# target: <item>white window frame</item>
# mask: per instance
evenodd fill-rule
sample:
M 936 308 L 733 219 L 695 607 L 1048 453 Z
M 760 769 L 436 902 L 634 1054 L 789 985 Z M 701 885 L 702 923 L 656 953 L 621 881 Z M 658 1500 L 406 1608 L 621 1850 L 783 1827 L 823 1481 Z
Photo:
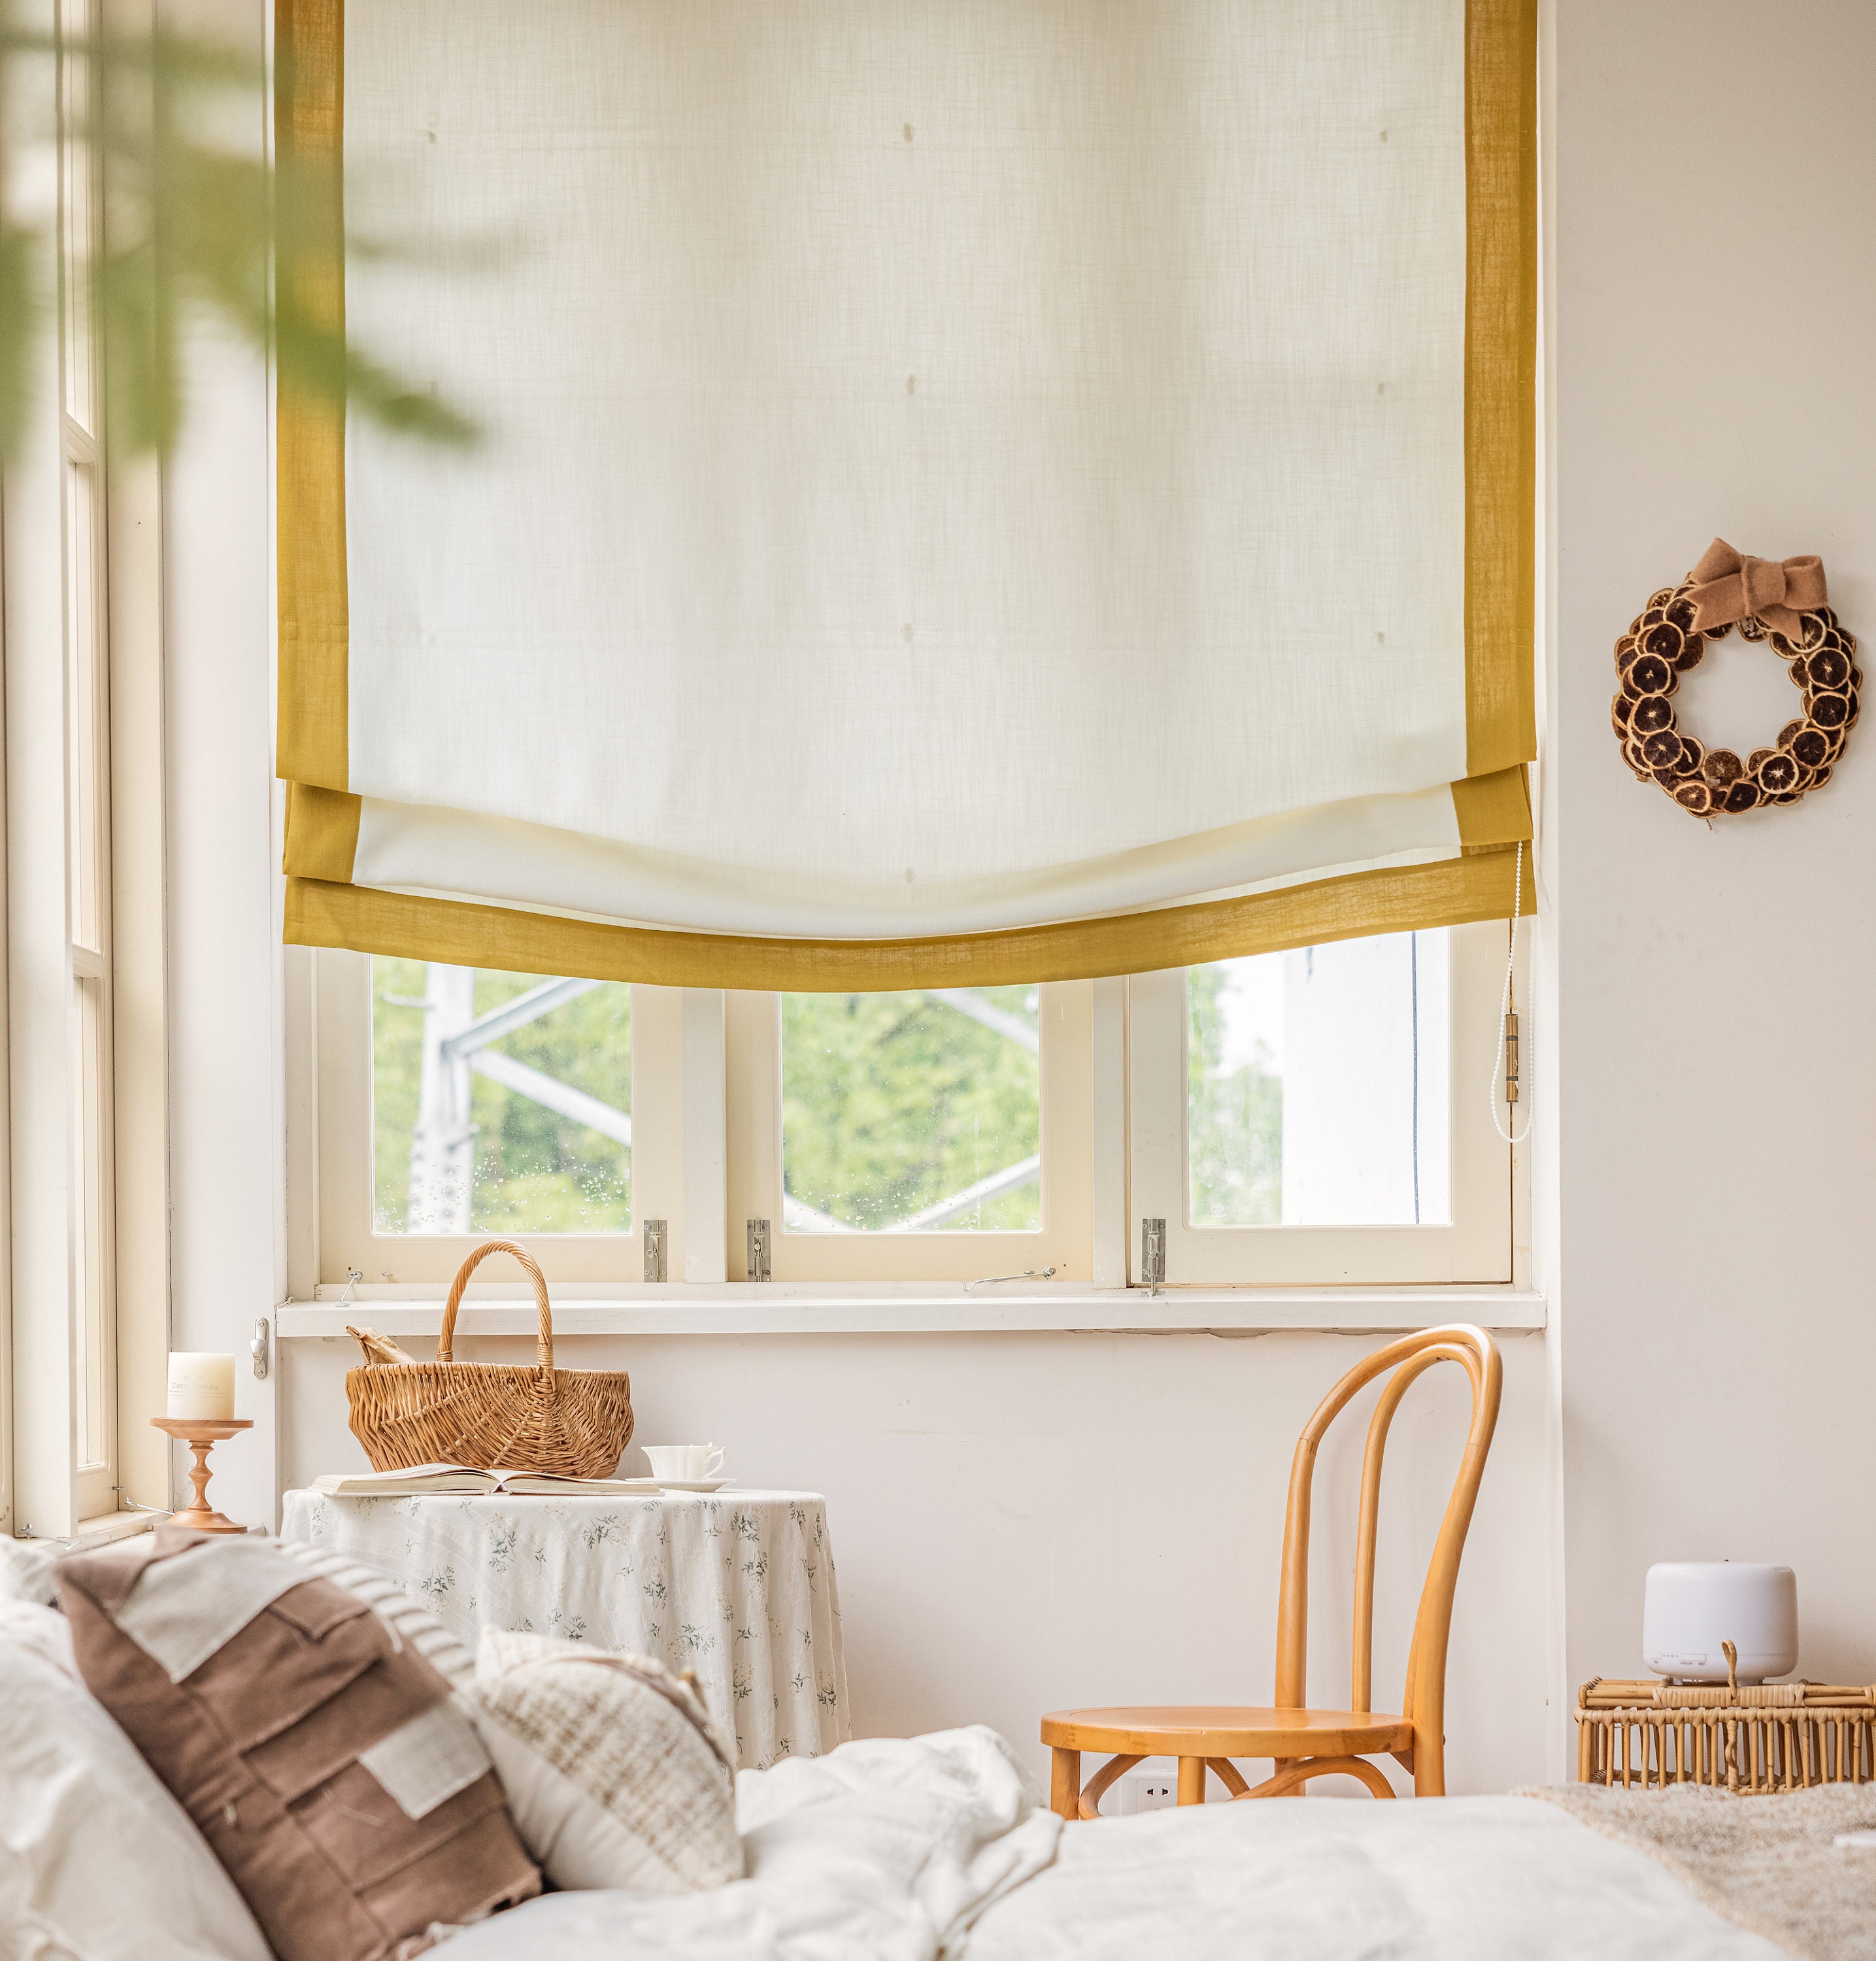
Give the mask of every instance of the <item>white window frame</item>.
M 1495 1054 L 1508 926 L 1493 923 L 1453 929 L 1450 1010 L 1451 1217 L 1442 1226 L 1192 1226 L 1186 1161 L 1187 1028 L 1185 970 L 1042 987 L 1042 1223 L 1032 1232 L 801 1232 L 786 1230 L 781 1193 L 780 996 L 641 987 L 633 989 L 633 1229 L 628 1233 L 519 1236 L 571 1301 L 746 1290 L 752 1303 L 856 1289 L 917 1298 L 1021 1276 L 1024 1296 L 1084 1296 L 1093 1289 L 1141 1288 L 1141 1222 L 1167 1221 L 1165 1293 L 1286 1289 L 1513 1287 L 1520 1284 L 1521 1161 L 1494 1133 L 1485 1093 Z M 332 1301 L 357 1271 L 356 1297 L 407 1300 L 435 1296 L 483 1235 L 379 1235 L 372 1228 L 370 958 L 324 949 L 313 956 L 317 1065 L 317 1285 Z M 665 1284 L 645 1287 L 642 1229 L 647 1217 L 666 1221 Z M 748 1280 L 748 1221 L 768 1220 L 771 1294 Z M 487 1268 L 473 1290 L 490 1301 L 520 1297 L 518 1277 Z
M 1131 1218 L 1130 1271 L 1140 1277 L 1144 1221 L 1164 1220 L 1166 1286 L 1350 1286 L 1511 1283 L 1514 1277 L 1513 1155 L 1493 1128 L 1485 1089 L 1495 1061 L 1509 926 L 1492 923 L 1450 928 L 1450 1222 L 1440 1226 L 1195 1226 L 1191 1222 L 1188 1137 L 1188 991 L 1186 969 L 1135 977 L 1131 988 Z
M 77 1386 L 75 1446 L 77 1503 L 84 1519 L 115 1512 L 118 1451 L 113 1114 L 112 875 L 104 461 L 98 437 L 68 410 L 61 419 L 65 482 L 65 655 L 70 992 L 67 1028 L 72 1119 L 72 1262 Z
M 171 1500 L 169 1446 L 147 1419 L 161 1409 L 168 1341 L 168 1175 L 160 470 L 152 459 L 126 464 L 111 454 L 103 412 L 103 351 L 83 301 L 85 260 L 100 244 L 106 213 L 98 159 L 74 138 L 80 90 L 97 85 L 84 59 L 11 64 L 22 98 L 45 88 L 58 116 L 56 215 L 42 274 L 56 282 L 59 315 L 31 386 L 38 410 L 8 470 L 0 541 L 5 559 L 6 1043 L 8 1348 L 3 1526 L 14 1534 L 86 1543 L 141 1529 Z M 121 34 L 148 33 L 148 16 L 113 0 L 44 0 L 33 24 L 73 42 L 107 22 Z

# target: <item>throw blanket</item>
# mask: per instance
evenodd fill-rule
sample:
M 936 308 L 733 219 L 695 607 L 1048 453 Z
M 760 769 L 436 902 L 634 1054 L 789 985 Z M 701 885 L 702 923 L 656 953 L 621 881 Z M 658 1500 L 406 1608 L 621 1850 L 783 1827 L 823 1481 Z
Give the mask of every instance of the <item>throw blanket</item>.
M 1745 1797 L 1691 1785 L 1651 1792 L 1578 1785 L 1534 1791 L 1600 1833 L 1648 1851 L 1705 1902 L 1740 1926 L 1760 1932 L 1801 1961 L 1876 1961 L 1876 1846 L 1837 1847 L 1837 1834 L 1876 1829 L 1876 1786 L 1829 1786 L 1786 1794 Z
M 618 1892 L 558 1894 L 531 1902 L 452 1939 L 439 1961 L 1782 1961 L 1774 1947 L 1714 1914 L 1648 1853 L 1581 1828 L 1558 1808 L 1522 1797 L 1386 1803 L 1322 1798 L 1198 1807 L 1061 1828 L 1007 1744 L 988 1730 L 970 1728 L 910 1740 L 872 1739 L 738 1780 L 748 1877 L 716 1890 L 674 1898 Z
M 738 1817 L 749 1869 L 745 1880 L 707 1892 L 673 1897 L 613 1891 L 560 1893 L 536 1900 L 458 1934 L 443 1951 L 448 1961 L 928 1961 L 954 1951 L 978 1914 L 1050 1862 L 1061 1829 L 1008 1745 L 991 1730 L 978 1726 L 909 1740 L 879 1739 L 849 1743 L 822 1759 L 787 1761 L 764 1772 L 744 1771 L 738 1779 Z
M 1313 1797 L 1174 1810 L 1069 1828 L 1051 1867 L 986 1912 L 968 1941 L 965 1961 L 1782 1961 L 1772 1946 L 1715 1915 L 1644 1852 L 1583 1830 L 1555 1808 L 1520 1797 L 1386 1800 Z

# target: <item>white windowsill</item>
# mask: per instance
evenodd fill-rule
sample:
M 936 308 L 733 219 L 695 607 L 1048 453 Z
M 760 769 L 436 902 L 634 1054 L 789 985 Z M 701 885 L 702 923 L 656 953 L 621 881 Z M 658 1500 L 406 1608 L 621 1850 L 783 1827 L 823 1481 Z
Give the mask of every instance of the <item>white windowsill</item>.
M 1329 1289 L 1225 1288 L 1097 1289 L 1057 1283 L 965 1290 L 962 1283 L 885 1285 L 777 1283 L 566 1284 L 553 1288 L 556 1338 L 617 1335 L 1061 1331 L 1282 1331 L 1388 1332 L 1458 1321 L 1508 1333 L 1543 1329 L 1547 1318 L 1543 1296 L 1501 1286 Z M 346 1323 L 363 1321 L 388 1336 L 435 1336 L 440 1327 L 444 1288 L 435 1284 L 360 1286 L 343 1306 L 340 1286 L 320 1287 L 315 1302 L 289 1302 L 276 1310 L 279 1338 L 344 1338 Z M 535 1312 L 527 1290 L 502 1284 L 470 1290 L 458 1312 L 458 1331 L 464 1335 L 526 1335 L 535 1331 Z
M 88 1550 L 146 1532 L 172 1516 L 168 1511 L 120 1511 L 80 1521 L 74 1535 L 62 1542 L 70 1552 Z

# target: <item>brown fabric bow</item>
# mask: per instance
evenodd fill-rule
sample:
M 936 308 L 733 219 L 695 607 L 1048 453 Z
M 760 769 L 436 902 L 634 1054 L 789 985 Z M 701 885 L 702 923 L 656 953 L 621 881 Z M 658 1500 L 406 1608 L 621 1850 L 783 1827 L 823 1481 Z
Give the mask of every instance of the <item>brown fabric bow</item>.
M 1801 613 L 1820 608 L 1827 603 L 1826 579 L 1820 557 L 1807 555 L 1772 562 L 1740 553 L 1717 537 L 1690 574 L 1686 595 L 1696 608 L 1695 630 L 1709 632 L 1753 616 L 1795 643 L 1807 638 Z

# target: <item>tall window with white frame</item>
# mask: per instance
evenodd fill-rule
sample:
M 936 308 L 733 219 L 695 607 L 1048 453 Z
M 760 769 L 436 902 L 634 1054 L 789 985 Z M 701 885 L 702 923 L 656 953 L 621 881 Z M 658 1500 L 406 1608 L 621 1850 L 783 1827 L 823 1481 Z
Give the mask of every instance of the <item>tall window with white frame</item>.
M 60 0 L 59 285 L 69 923 L 70 987 L 68 1044 L 72 1100 L 72 1263 L 78 1382 L 76 1465 L 79 1516 L 95 1518 L 117 1510 L 114 1210 L 112 1190 L 112 998 L 109 714 L 103 358 L 87 289 L 88 269 L 97 257 L 102 218 L 100 163 L 91 137 L 96 0 Z

